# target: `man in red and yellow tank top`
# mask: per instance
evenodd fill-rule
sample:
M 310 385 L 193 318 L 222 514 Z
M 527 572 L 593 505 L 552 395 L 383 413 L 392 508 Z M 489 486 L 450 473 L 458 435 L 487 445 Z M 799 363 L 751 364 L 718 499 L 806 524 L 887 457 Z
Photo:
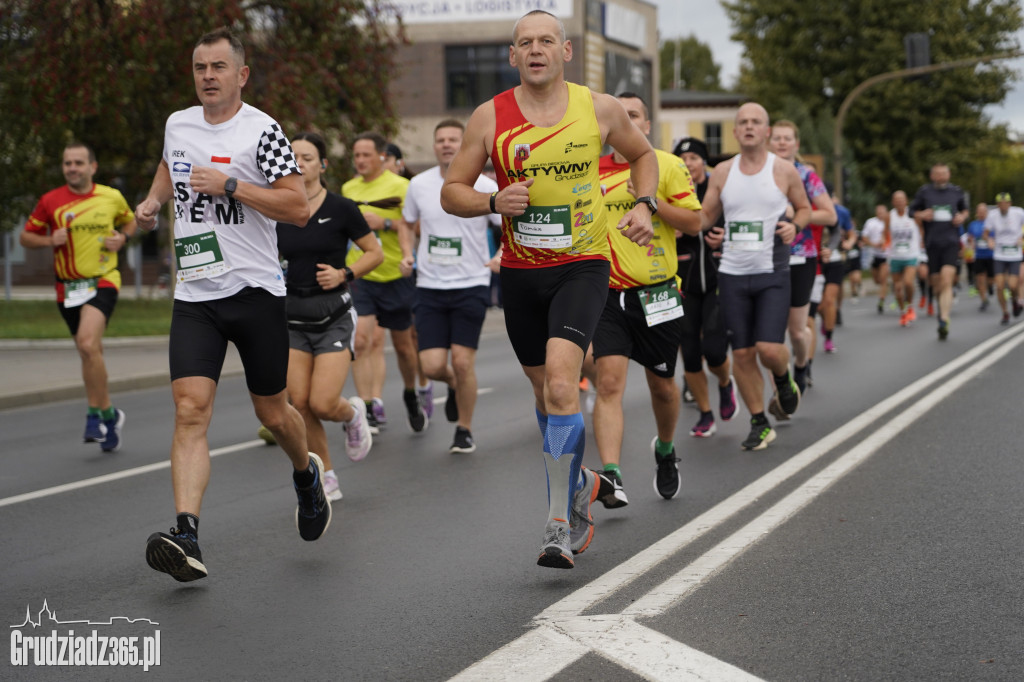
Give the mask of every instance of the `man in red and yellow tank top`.
M 656 462 L 655 490 L 667 500 L 679 494 L 680 484 L 673 438 L 679 413 L 680 395 L 674 379 L 677 351 L 682 333 L 683 302 L 677 286 L 676 236 L 684 233 L 696 236 L 700 230 L 700 206 L 690 174 L 682 160 L 666 152 L 656 150 L 659 165 L 658 212 L 653 218 L 654 235 L 648 246 L 640 247 L 612 229 L 607 235 L 611 249 L 611 274 L 604 308 L 598 323 L 593 342 L 597 373 L 597 398 L 594 411 L 594 434 L 604 469 L 600 474 L 599 498 L 606 507 L 615 508 L 628 504 L 619 468 L 624 426 L 622 402 L 630 358 L 644 365 L 658 432 L 651 445 Z M 632 207 L 636 197 L 629 175 L 629 166 L 618 151 L 600 158 L 600 183 L 609 220 L 617 220 Z M 636 93 L 626 92 L 617 95 L 631 121 L 645 136 L 651 132 L 648 105 Z
M 113 188 L 92 183 L 98 165 L 93 150 L 82 143 L 72 143 L 63 150 L 62 170 L 68 184 L 43 195 L 28 220 L 20 237 L 20 244 L 27 248 L 48 248 L 53 250 L 58 307 L 74 339 L 82 361 L 82 371 L 88 404 L 84 442 L 99 442 L 103 451 L 112 452 L 120 448 L 120 434 L 125 418 L 123 411 L 111 405 L 101 339 L 115 307 L 121 282 L 117 254 L 137 228 L 134 217 L 121 193 Z
M 451 163 L 442 192 L 442 205 L 447 212 L 467 218 L 498 212 L 503 218 L 501 279 L 507 328 L 514 350 L 535 391 L 537 420 L 544 438 L 544 458 L 548 473 L 549 513 L 537 565 L 558 568 L 573 568 L 573 555 L 585 550 L 594 534 L 589 505 L 598 495 L 597 475 L 583 468 L 584 428 L 577 389 L 582 362 L 607 294 L 609 267 L 608 227 L 599 188 L 598 163 L 601 146 L 608 142 L 629 162 L 639 202 L 613 228 L 644 247 L 651 241 L 658 171 L 653 149 L 614 98 L 564 80 L 564 64 L 572 59 L 572 47 L 558 18 L 537 9 L 521 17 L 514 27 L 508 61 L 519 71 L 521 84 L 478 107 L 469 121 L 461 150 Z M 499 191 L 488 196 L 472 187 L 490 157 L 496 170 Z

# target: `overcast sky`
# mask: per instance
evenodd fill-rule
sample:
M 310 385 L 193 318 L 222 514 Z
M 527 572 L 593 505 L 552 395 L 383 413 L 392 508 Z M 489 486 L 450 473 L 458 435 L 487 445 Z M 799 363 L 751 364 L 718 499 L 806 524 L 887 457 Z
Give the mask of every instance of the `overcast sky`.
M 661 38 L 684 37 L 692 34 L 711 47 L 714 60 L 721 68 L 721 80 L 726 87 L 733 86 L 739 70 L 739 65 L 742 54 L 742 45 L 730 40 L 731 27 L 724 10 L 717 0 L 648 0 L 659 7 L 659 28 Z M 1024 58 L 1003 62 L 1008 66 L 1017 70 L 1019 77 L 1001 105 L 987 107 L 986 112 L 995 122 L 1005 122 L 1024 137 Z M 1024 45 L 1024 29 L 1019 34 L 1019 40 Z

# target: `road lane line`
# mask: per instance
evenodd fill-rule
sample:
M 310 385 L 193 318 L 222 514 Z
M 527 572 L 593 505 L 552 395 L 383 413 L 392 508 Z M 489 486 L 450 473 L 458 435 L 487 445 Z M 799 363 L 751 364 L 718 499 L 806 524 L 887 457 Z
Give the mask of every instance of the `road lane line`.
M 14 496 L 0 499 L 0 507 L 6 506 L 94 486 L 143 474 L 171 467 L 169 459 L 163 461 L 108 474 L 56 486 Z M 216 449 L 210 452 L 210 458 L 260 446 L 266 446 L 264 440 L 253 440 Z
M 810 446 L 676 531 L 545 609 L 533 620 L 538 627 L 472 665 L 454 679 L 465 680 L 480 678 L 462 676 L 472 670 L 502 670 L 516 662 L 507 655 L 529 649 L 518 645 L 539 630 L 576 617 L 679 551 L 817 460 L 881 417 L 899 408 L 912 397 L 951 374 L 978 361 L 979 357 L 1002 345 L 993 355 L 997 360 L 1024 341 L 1024 325 L 1007 329 L 919 379 Z M 547 679 L 582 656 L 576 645 L 549 658 L 552 668 L 542 679 Z M 898 430 L 891 425 L 897 420 L 892 420 L 869 437 L 870 443 L 892 438 Z M 957 388 L 992 364 L 994 360 L 951 381 Z M 667 590 L 672 580 L 686 580 L 686 568 L 657 589 Z M 709 569 L 714 562 L 707 555 L 702 558 Z M 835 462 L 823 471 L 834 472 L 837 466 Z M 797 490 L 811 491 L 809 482 Z M 654 607 L 653 599 L 645 603 L 646 596 L 639 601 Z M 932 406 L 940 399 L 921 401 Z M 736 540 L 737 533 L 719 547 Z M 752 530 L 755 520 L 744 529 Z M 692 590 L 695 584 L 685 587 L 686 591 Z M 636 608 L 635 604 L 622 613 Z
M 661 614 L 699 587 L 718 571 L 803 509 L 859 465 L 865 461 L 939 403 L 951 397 L 955 391 L 1000 360 L 1024 341 L 1024 336 L 1019 335 L 920 399 L 876 430 L 860 443 L 745 526 L 623 610 L 624 615 L 649 617 Z

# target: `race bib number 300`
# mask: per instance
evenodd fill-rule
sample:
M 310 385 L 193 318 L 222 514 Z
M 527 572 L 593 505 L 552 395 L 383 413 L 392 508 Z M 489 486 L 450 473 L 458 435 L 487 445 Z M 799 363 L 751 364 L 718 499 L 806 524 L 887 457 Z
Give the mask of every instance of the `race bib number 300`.
M 670 279 L 660 285 L 637 291 L 648 327 L 653 327 L 664 322 L 681 317 L 684 313 L 680 294 L 674 284 L 674 280 Z
M 569 249 L 573 244 L 571 213 L 568 205 L 558 206 L 534 206 L 530 205 L 522 216 L 513 217 L 513 237 L 516 243 L 524 247 L 540 249 Z
M 747 251 L 759 251 L 763 248 L 764 237 L 763 232 L 764 226 L 762 221 L 728 221 L 727 226 L 727 232 L 728 246 L 730 250 Z
M 202 234 L 175 239 L 174 246 L 177 263 L 177 276 L 178 282 L 190 281 L 217 276 L 225 272 L 229 269 L 223 258 L 215 232 L 211 231 Z

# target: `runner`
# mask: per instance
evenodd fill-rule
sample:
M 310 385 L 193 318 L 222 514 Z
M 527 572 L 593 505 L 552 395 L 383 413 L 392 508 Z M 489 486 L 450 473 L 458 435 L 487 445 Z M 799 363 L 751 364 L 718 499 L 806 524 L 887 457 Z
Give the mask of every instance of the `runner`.
M 384 168 L 386 140 L 378 133 L 364 132 L 355 137 L 352 146 L 353 161 L 358 175 L 342 185 L 341 194 L 357 203 L 383 249 L 384 262 L 353 286 L 353 299 L 359 321 L 356 329 L 355 360 L 352 366 L 353 378 L 357 391 L 366 404 L 371 433 L 377 433 L 387 422 L 382 395 L 386 372 L 382 327 L 389 330 L 403 384 L 403 400 L 410 429 L 415 433 L 424 432 L 430 423 L 416 390 L 418 356 L 413 334 L 413 310 L 416 294 L 413 272 L 413 237 L 401 213 L 409 181 Z M 362 254 L 358 247 L 352 247 L 346 262 L 351 267 Z
M 597 400 L 594 410 L 593 429 L 603 467 L 599 497 L 606 508 L 627 505 L 620 465 L 624 430 L 623 399 L 630 358 L 644 366 L 657 432 L 650 446 L 655 462 L 654 490 L 666 500 L 676 497 L 681 489 L 674 439 L 680 398 L 674 375 L 684 312 L 676 281 L 676 235 L 682 233 L 697 235 L 700 229 L 699 204 L 689 172 L 680 158 L 656 149 L 659 168 L 657 198 L 659 210 L 653 218 L 654 235 L 647 248 L 639 248 L 615 229 L 608 232 L 612 263 L 606 301 L 595 331 L 593 349 L 596 367 Z M 600 181 L 608 222 L 616 224 L 633 206 L 636 199 L 630 180 L 630 167 L 623 155 L 615 152 L 600 158 Z M 617 95 L 632 122 L 645 136 L 650 134 L 651 123 L 646 102 L 634 92 L 624 92 Z
M 993 250 L 995 294 L 1002 312 L 1001 324 L 1008 325 L 1010 317 L 1008 308 L 1012 307 L 1013 316 L 1018 317 L 1024 309 L 1017 299 L 1018 282 L 1022 257 L 1022 242 L 1024 242 L 1024 209 L 1012 205 L 1010 193 L 997 193 L 996 200 L 997 210 L 987 212 L 982 238 L 988 241 Z M 1008 295 L 1012 301 L 1010 306 L 1006 303 Z
M 597 475 L 582 467 L 585 434 L 578 389 L 582 362 L 607 295 L 610 251 L 598 173 L 599 151 L 606 142 L 628 159 L 638 200 L 615 228 L 643 247 L 649 245 L 653 232 L 651 217 L 657 209 L 658 166 L 654 151 L 616 99 L 564 81 L 564 65 L 572 59 L 573 48 L 559 19 L 538 9 L 517 20 L 509 53 L 510 63 L 519 70 L 521 84 L 478 107 L 469 121 L 463 145 L 450 166 L 441 195 L 445 211 L 467 218 L 495 212 L 503 214 L 502 286 L 506 324 L 514 350 L 534 390 L 537 421 L 544 439 L 544 459 L 548 476 L 549 508 L 538 565 L 572 569 L 573 554 L 584 551 L 594 535 L 590 507 L 598 492 Z M 489 156 L 493 159 L 501 190 L 488 196 L 472 189 Z
M 984 230 L 984 226 L 988 213 L 988 206 L 983 202 L 977 205 L 975 212 L 975 220 L 968 225 L 968 246 L 974 253 L 973 269 L 975 278 L 974 282 L 980 299 L 979 311 L 984 312 L 988 309 L 989 301 L 989 296 L 994 278 L 994 254 L 990 240 L 982 238 Z
M 865 221 L 861 231 L 861 246 L 872 254 L 870 265 L 873 280 L 878 289 L 879 295 L 877 306 L 878 315 L 884 313 L 890 274 L 890 270 L 888 262 L 888 244 L 885 239 L 885 225 L 890 213 L 885 204 L 878 204 L 875 208 L 875 215 Z
M 355 203 L 327 190 L 321 174 L 327 168 L 326 143 L 317 133 L 302 133 L 292 139 L 292 149 L 302 174 L 311 217 L 304 227 L 278 221 L 276 227 L 279 256 L 288 263 L 286 276 L 289 347 L 287 388 L 290 401 L 303 417 L 310 449 L 320 453 L 325 468 L 324 489 L 330 500 L 341 500 L 342 494 L 331 460 L 323 421 L 340 422 L 346 434 L 346 454 L 353 462 L 366 458 L 372 444 L 365 405 L 358 396 L 345 400 L 341 395 L 352 358 L 356 316 L 349 290 L 350 284 L 383 262 L 383 252 Z M 350 268 L 345 263 L 349 242 L 356 243 L 363 252 Z
M 846 271 L 842 260 L 844 251 L 852 246 L 856 241 L 857 235 L 853 227 L 850 211 L 833 199 L 837 218 L 836 222 L 826 229 L 829 238 L 826 240 L 823 232 L 820 265 L 820 270 L 824 280 L 824 287 L 818 312 L 821 316 L 821 331 L 824 339 L 823 348 L 826 353 L 835 353 L 837 349 L 833 337 L 835 327 L 839 319 L 840 312 L 842 283 Z
M 716 377 L 719 397 L 719 413 L 722 421 L 730 421 L 737 410 L 735 385 L 731 376 L 728 342 L 720 310 L 718 292 L 718 269 L 721 256 L 721 242 L 724 235 L 724 221 L 721 217 L 698 236 L 683 234 L 676 239 L 677 258 L 684 312 L 680 345 L 686 385 L 693 387 L 691 392 L 700 414 L 699 420 L 690 430 L 690 436 L 709 437 L 717 431 L 710 403 L 708 382 L 704 372 L 705 359 L 711 373 Z M 709 178 L 707 149 L 704 141 L 694 138 L 683 138 L 675 147 L 674 154 L 682 158 L 694 181 L 698 200 L 702 199 L 707 190 Z
M 801 230 L 792 243 L 789 265 L 791 284 L 791 300 L 787 327 L 793 351 L 794 379 L 802 392 L 806 390 L 806 378 L 809 347 L 813 340 L 813 332 L 809 331 L 808 316 L 811 292 L 818 269 L 819 255 L 815 237 L 815 230 L 819 231 L 819 242 L 821 226 L 834 224 L 836 220 L 836 210 L 823 182 L 814 170 L 798 160 L 800 141 L 798 127 L 792 121 L 780 120 L 773 124 L 768 148 L 778 157 L 794 164 L 800 175 L 808 198 L 812 205 L 811 224 Z M 784 420 L 789 416 L 773 401 L 768 408 L 776 418 Z
M 919 189 L 910 207 L 914 219 L 923 229 L 925 247 L 928 257 L 931 289 L 937 294 L 939 306 L 938 323 L 938 340 L 946 340 L 949 334 L 950 318 L 953 299 L 953 288 L 960 248 L 958 227 L 962 226 L 969 214 L 964 193 L 959 187 L 950 183 L 950 169 L 945 163 L 934 164 L 930 171 L 930 182 Z
M 770 127 L 767 113 L 760 104 L 748 103 L 741 106 L 736 116 L 734 134 L 740 146 L 740 154 L 717 166 L 712 173 L 703 206 L 702 227 L 708 227 L 724 212 L 726 223 L 724 248 L 719 279 L 722 312 L 733 348 L 734 372 L 741 395 L 751 415 L 751 432 L 741 445 L 745 450 L 762 450 L 777 437 L 764 413 L 764 383 L 758 360 L 771 371 L 782 411 L 791 416 L 799 405 L 800 391 L 789 371 L 789 354 L 784 342 L 790 300 L 789 245 L 810 220 L 811 208 L 800 175 L 791 163 L 781 160 L 767 150 Z M 787 202 L 795 209 L 794 218 L 786 219 Z
M 472 433 L 472 419 L 477 397 L 476 352 L 489 301 L 491 270 L 500 260 L 500 254 L 490 258 L 487 237 L 490 222 L 500 225 L 500 217 L 495 214 L 473 218 L 461 218 L 447 214 L 441 207 L 440 194 L 450 164 L 462 143 L 464 127 L 460 121 L 446 118 L 435 127 L 433 148 L 439 164 L 412 178 L 402 216 L 419 235 L 417 288 L 418 292 L 415 319 L 419 348 L 419 362 L 428 378 L 445 382 L 449 386 L 445 409 L 447 421 L 457 423 L 449 453 L 472 453 L 477 449 Z M 498 190 L 497 183 L 481 174 L 474 184 L 475 190 L 489 194 Z
M 81 369 L 87 403 L 87 412 L 83 443 L 98 443 L 103 452 L 116 452 L 122 445 L 122 429 L 126 418 L 125 411 L 111 404 L 102 342 L 106 327 L 115 309 L 121 282 L 117 255 L 136 230 L 136 223 L 129 206 L 118 190 L 92 182 L 98 167 L 93 149 L 80 142 L 72 142 L 63 149 L 62 171 L 67 184 L 43 195 L 29 217 L 19 238 L 22 248 L 50 249 L 53 253 L 57 307 L 73 338 L 81 360 Z
M 907 206 L 908 200 L 906 193 L 898 189 L 892 196 L 892 209 L 887 217 L 885 229 L 885 241 L 890 244 L 890 267 L 894 292 L 900 312 L 900 325 L 906 327 L 916 320 L 916 314 L 914 310 L 914 280 L 921 248 L 920 228 L 910 216 Z
M 278 123 L 264 113 L 242 102 L 241 93 L 250 75 L 241 41 L 225 27 L 202 36 L 194 48 L 191 68 L 200 105 L 170 114 L 165 127 L 164 153 L 147 196 L 135 210 L 139 228 L 153 229 L 162 204 L 175 199 L 175 248 L 178 278 L 169 340 L 170 372 L 175 408 L 174 434 L 170 454 L 177 524 L 169 533 L 154 533 L 147 539 L 146 560 L 151 567 L 183 582 L 207 577 L 197 537 L 200 509 L 211 471 L 207 434 L 228 341 L 236 344 L 257 418 L 268 427 L 291 461 L 298 504 L 295 515 L 299 535 L 308 542 L 318 539 L 329 526 L 332 512 L 323 488 L 324 468 L 319 456 L 308 451 L 303 418 L 287 401 L 288 337 L 285 303 L 286 291 L 277 254 L 275 221 L 304 225 L 309 217 L 309 206 L 289 142 Z

